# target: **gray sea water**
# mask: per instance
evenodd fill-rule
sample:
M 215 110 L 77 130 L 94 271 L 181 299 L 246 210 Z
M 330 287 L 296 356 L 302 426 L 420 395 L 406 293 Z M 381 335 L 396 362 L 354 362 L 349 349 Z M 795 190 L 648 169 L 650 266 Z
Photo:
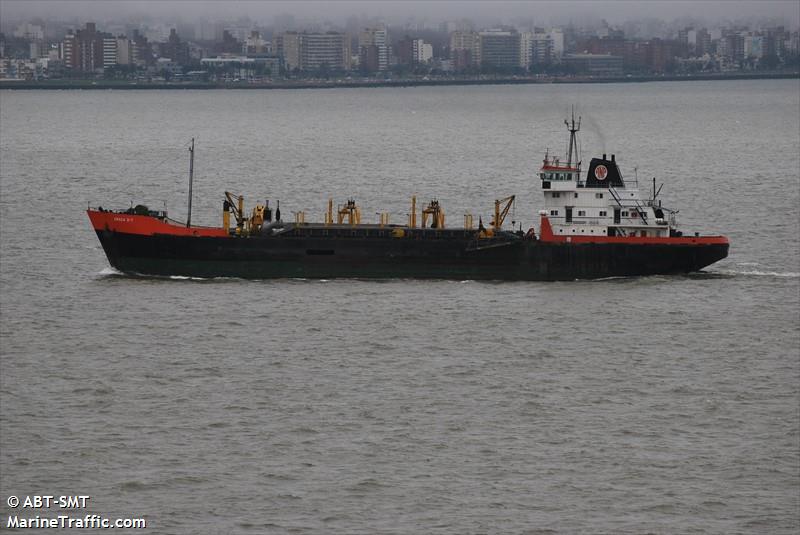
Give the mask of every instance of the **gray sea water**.
M 800 86 L 798 80 L 671 83 L 270 91 L 0 91 L 0 490 L 3 527 L 11 514 L 55 516 L 63 511 L 10 509 L 7 496 L 89 494 L 87 513 L 148 519 L 147 533 L 798 533 L 800 523 Z M 394 223 L 405 220 L 411 194 L 440 200 L 454 226 L 466 211 L 488 217 L 494 199 L 517 193 L 514 220 L 529 228 L 542 202 L 535 175 L 545 150 L 565 151 L 564 117 L 573 103 L 582 117 L 582 158 L 614 152 L 626 177 L 648 188 L 656 175 L 665 204 L 679 209 L 684 231 L 727 234 L 732 242 L 730 257 L 696 275 L 552 283 L 330 280 L 247 281 L 128 278 L 111 271 L 84 212 L 87 204 L 124 208 L 140 202 L 185 218 L 189 137 L 197 138 L 193 223 L 217 225 L 225 189 L 256 199 L 280 200 L 285 219 L 303 209 L 307 220 L 321 220 L 329 195 L 337 202 L 356 197 L 368 222 L 388 210 Z

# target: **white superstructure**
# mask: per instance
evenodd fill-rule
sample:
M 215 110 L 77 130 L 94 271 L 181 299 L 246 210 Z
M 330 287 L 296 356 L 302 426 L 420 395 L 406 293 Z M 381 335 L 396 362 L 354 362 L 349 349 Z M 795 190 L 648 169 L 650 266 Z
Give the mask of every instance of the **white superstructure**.
M 659 237 L 680 236 L 675 229 L 675 213 L 663 207 L 657 198 L 658 192 L 654 189 L 652 198 L 644 199 L 640 194 L 637 180 L 624 182 L 613 153 L 608 160 L 605 153 L 602 158 L 592 158 L 586 176 L 581 176 L 582 164 L 578 159 L 576 134 L 580 127 L 580 118 L 576 124 L 574 117 L 571 122 L 565 121 L 570 132 L 570 141 L 566 164 L 546 153 L 539 175 L 544 198 L 544 209 L 541 214 L 548 217 L 554 235 L 580 236 Z

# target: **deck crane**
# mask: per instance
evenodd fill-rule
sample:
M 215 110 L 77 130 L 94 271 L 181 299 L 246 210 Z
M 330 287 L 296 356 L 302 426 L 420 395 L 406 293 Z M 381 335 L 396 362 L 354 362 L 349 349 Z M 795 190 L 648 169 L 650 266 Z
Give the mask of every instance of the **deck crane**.
M 496 201 L 495 202 L 494 220 L 490 223 L 493 228 L 494 232 L 500 231 L 503 223 L 511 208 L 515 200 L 515 194 L 510 196 Z M 501 206 L 505 203 L 504 207 L 501 210 Z

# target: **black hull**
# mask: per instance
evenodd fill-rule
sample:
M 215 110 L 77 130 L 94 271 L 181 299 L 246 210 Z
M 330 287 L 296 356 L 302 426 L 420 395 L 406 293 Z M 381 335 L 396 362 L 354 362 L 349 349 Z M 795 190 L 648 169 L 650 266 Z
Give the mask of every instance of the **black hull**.
M 112 266 L 121 272 L 154 276 L 229 277 L 258 279 L 279 278 L 405 278 L 471 280 L 565 280 L 686 273 L 697 271 L 727 256 L 729 244 L 689 244 L 553 243 L 524 239 L 495 243 L 488 247 L 469 239 L 425 240 L 332 237 L 322 238 L 288 236 L 274 237 L 222 238 L 161 235 L 147 236 L 98 230 L 97 234 Z

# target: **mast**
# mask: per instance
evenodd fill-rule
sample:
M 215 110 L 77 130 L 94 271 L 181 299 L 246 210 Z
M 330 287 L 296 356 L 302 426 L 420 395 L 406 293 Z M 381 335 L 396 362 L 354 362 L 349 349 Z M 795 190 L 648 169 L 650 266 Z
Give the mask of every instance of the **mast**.
M 192 200 L 193 174 L 194 152 L 194 137 L 191 140 L 191 145 L 189 149 L 190 154 L 189 175 L 189 181 L 188 204 L 188 211 L 187 222 L 186 224 L 187 228 L 191 226 Z
M 570 135 L 569 146 L 567 158 L 567 166 L 571 168 L 573 152 L 575 153 L 575 160 L 577 164 L 578 156 L 576 138 L 576 134 L 580 129 L 581 118 L 580 115 L 576 126 L 574 115 L 574 107 L 573 105 L 572 112 L 571 122 L 565 119 L 564 123 L 568 128 Z

